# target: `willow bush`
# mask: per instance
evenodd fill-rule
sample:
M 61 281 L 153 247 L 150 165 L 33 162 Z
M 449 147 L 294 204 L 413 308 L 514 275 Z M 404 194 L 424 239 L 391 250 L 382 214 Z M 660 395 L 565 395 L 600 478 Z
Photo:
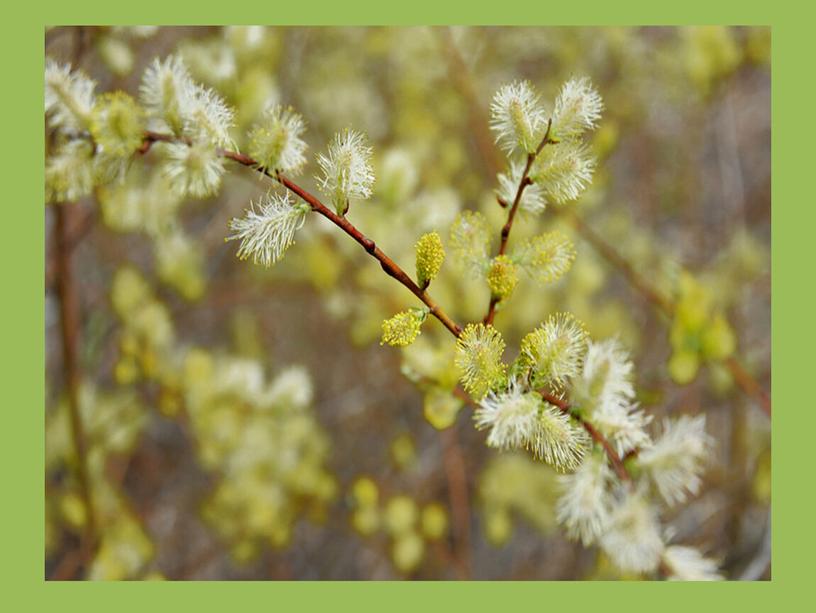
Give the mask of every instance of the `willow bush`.
M 45 198 L 52 213 L 58 330 L 49 331 L 49 347 L 62 348 L 47 416 L 47 575 L 80 578 L 188 578 L 210 564 L 211 576 L 268 576 L 269 559 L 290 568 L 272 576 L 344 577 L 509 578 L 528 575 L 482 562 L 483 546 L 511 547 L 516 524 L 543 543 L 561 542 L 572 555 L 537 553 L 543 576 L 708 580 L 734 576 L 762 536 L 751 533 L 737 504 L 767 507 L 768 427 L 770 404 L 760 373 L 769 365 L 767 296 L 747 296 L 767 275 L 767 232 L 728 217 L 690 258 L 678 246 L 699 223 L 679 220 L 690 198 L 685 183 L 698 172 L 693 149 L 714 132 L 719 150 L 738 147 L 722 113 L 699 127 L 692 121 L 743 81 L 763 83 L 767 32 L 760 29 L 284 29 L 235 27 L 198 29 L 110 28 L 51 29 L 45 39 L 60 37 L 45 64 Z M 174 426 L 187 443 L 182 453 L 208 483 L 192 508 L 204 554 L 173 542 L 151 499 L 134 485 L 157 453 L 155 438 Z M 267 300 L 318 303 L 310 369 L 268 355 Z M 365 427 L 346 428 L 340 416 L 325 426 L 326 413 L 344 409 L 336 390 L 354 391 L 358 405 L 380 384 L 398 389 Z M 353 572 L 297 554 L 311 537 L 346 558 L 362 547 L 379 554 Z M 617 176 L 647 192 L 651 216 L 641 218 L 614 185 Z M 76 304 L 89 308 L 86 278 L 102 289 L 100 312 L 81 318 Z M 669 140 L 663 159 L 643 160 L 644 138 Z M 293 347 L 306 342 L 272 316 L 273 333 Z M 336 350 L 330 335 L 339 334 L 367 350 Z M 724 541 L 703 524 L 712 516 L 730 532 Z M 376 441 L 405 418 L 386 453 Z M 182 513 L 171 486 L 165 514 Z M 440 431 L 419 446 L 411 431 Z M 657 176 L 632 179 L 627 163 Z M 312 287 L 306 300 L 293 287 Z M 360 356 L 378 362 L 366 370 Z

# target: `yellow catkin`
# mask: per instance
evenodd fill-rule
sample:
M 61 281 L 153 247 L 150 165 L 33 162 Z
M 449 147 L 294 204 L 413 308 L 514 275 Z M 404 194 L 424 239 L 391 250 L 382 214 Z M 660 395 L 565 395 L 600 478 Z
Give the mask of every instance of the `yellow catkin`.
M 381 344 L 386 344 L 397 347 L 404 347 L 409 345 L 414 342 L 421 330 L 421 325 L 425 318 L 426 314 L 420 310 L 411 310 L 401 312 L 389 319 L 384 321 L 382 325 L 382 335 Z
M 437 275 L 441 267 L 445 257 L 445 253 L 440 236 L 435 232 L 431 232 L 423 235 L 417 242 L 415 247 L 416 253 L 416 268 L 418 283 L 421 287 L 426 287 Z

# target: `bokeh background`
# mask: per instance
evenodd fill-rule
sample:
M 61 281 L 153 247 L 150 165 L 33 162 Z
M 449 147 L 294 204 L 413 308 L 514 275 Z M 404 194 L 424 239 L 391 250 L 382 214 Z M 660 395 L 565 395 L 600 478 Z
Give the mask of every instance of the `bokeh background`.
M 466 407 L 459 411 L 423 394 L 422 373 L 448 356 L 453 345 L 437 321 L 427 324 L 419 342 L 404 352 L 379 345 L 381 321 L 415 302 L 346 236 L 319 219 L 309 219 L 284 260 L 269 270 L 237 260 L 226 224 L 270 188 L 248 169 L 231 166 L 218 197 L 186 201 L 170 195 L 149 154 L 136 159 L 124 183 L 100 188 L 82 201 L 46 207 L 46 578 L 175 579 L 615 579 L 621 576 L 597 551 L 566 540 L 554 522 L 555 473 L 525 456 L 488 450 Z M 751 381 L 770 391 L 770 30 L 766 28 L 302 28 L 298 27 L 152 28 L 56 27 L 45 32 L 46 56 L 78 64 L 104 91 L 122 89 L 136 96 L 143 70 L 153 58 L 179 53 L 197 80 L 218 90 L 237 109 L 236 145 L 244 145 L 247 131 L 270 100 L 292 105 L 307 120 L 310 163 L 300 182 L 313 190 L 314 157 L 336 131 L 349 126 L 369 134 L 377 177 L 373 200 L 353 205 L 349 218 L 408 271 L 413 269 L 413 243 L 422 233 L 437 229 L 443 237 L 460 209 L 483 210 L 498 231 L 505 215 L 492 194 L 504 160 L 486 125 L 492 93 L 504 82 L 526 77 L 551 101 L 565 78 L 589 75 L 605 100 L 605 114 L 590 144 L 599 161 L 593 185 L 575 205 L 524 219 L 511 240 L 556 227 L 574 237 L 579 255 L 569 275 L 546 290 L 525 281 L 496 320 L 510 347 L 554 310 L 570 310 L 585 322 L 593 338 L 619 337 L 635 358 L 639 402 L 654 416 L 704 413 L 716 446 L 699 496 L 664 518 L 682 543 L 694 544 L 719 560 L 728 579 L 770 577 L 770 423 Z M 650 293 L 702 305 L 724 315 L 737 340 L 734 356 L 750 382 L 736 381 L 729 364 L 681 349 L 684 323 L 661 313 Z M 432 293 L 459 322 L 483 317 L 488 290 L 447 264 Z M 98 547 L 83 546 L 89 519 L 79 487 L 67 399 L 73 384 L 84 425 Z M 66 297 L 75 307 L 74 369 L 66 365 L 60 309 Z M 63 245 L 57 246 L 55 207 L 62 207 Z M 61 281 L 68 270 L 73 278 L 66 295 Z

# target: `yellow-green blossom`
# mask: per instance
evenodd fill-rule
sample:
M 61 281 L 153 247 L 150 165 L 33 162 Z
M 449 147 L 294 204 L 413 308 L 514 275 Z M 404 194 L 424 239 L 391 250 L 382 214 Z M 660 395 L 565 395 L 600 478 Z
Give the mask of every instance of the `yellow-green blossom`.
M 445 253 L 440 236 L 435 232 L 431 232 L 420 237 L 415 246 L 417 279 L 419 286 L 425 288 L 436 277 L 441 267 L 445 257 Z
M 569 313 L 557 313 L 549 317 L 546 322 L 525 336 L 521 343 L 519 361 L 522 367 L 530 370 L 531 380 L 534 386 L 547 385 L 558 388 L 562 386 L 568 378 L 578 374 L 586 352 L 588 335 L 582 323 Z
M 421 331 L 421 326 L 427 316 L 427 311 L 420 309 L 409 309 L 409 310 L 401 312 L 391 318 L 384 321 L 382 325 L 383 330 L 381 344 L 387 344 L 397 347 L 404 347 L 413 343 Z
M 460 372 L 460 379 L 465 390 L 475 398 L 480 399 L 490 390 L 501 386 L 505 381 L 506 366 L 502 361 L 502 357 L 505 347 L 505 343 L 500 333 L 493 327 L 479 323 L 468 325 L 458 339 L 456 348 L 455 363 Z

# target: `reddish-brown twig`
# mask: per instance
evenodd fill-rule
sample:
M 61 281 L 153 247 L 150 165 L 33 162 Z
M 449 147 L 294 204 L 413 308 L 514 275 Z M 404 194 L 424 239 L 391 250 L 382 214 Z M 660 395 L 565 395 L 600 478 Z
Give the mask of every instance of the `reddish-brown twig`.
M 563 399 L 548 392 L 544 391 L 538 392 L 546 401 L 566 414 L 570 415 L 580 423 L 584 429 L 594 441 L 601 445 L 616 473 L 623 482 L 632 483 L 632 478 L 624 463 L 618 454 L 605 437 L 588 421 L 577 415 L 573 412 L 569 403 Z
M 535 159 L 546 145 L 552 143 L 550 136 L 552 121 L 549 120 L 545 133 L 534 153 L 528 154 L 525 166 L 523 170 L 515 196 L 509 210 L 507 219 L 501 231 L 500 244 L 498 252 L 499 256 L 504 255 L 506 251 L 510 233 L 512 229 L 513 223 L 525 189 L 528 185 L 532 184 L 529 174 Z M 491 298 L 486 316 L 483 321 L 487 325 L 492 324 L 495 314 L 495 310 L 498 302 L 495 298 Z
M 577 231 L 594 249 L 623 274 L 627 281 L 661 312 L 670 317 L 673 311 L 673 304 L 668 298 L 656 290 L 610 245 L 576 215 L 570 214 Z M 472 95 L 474 88 L 470 78 L 470 73 L 458 50 L 454 44 L 450 43 L 446 47 L 449 63 L 449 69 L 457 86 L 468 104 L 470 116 L 476 119 L 471 122 L 479 144 L 489 142 L 488 121 L 476 96 Z M 745 369 L 737 358 L 732 356 L 726 359 L 724 363 L 739 387 L 750 397 L 759 403 L 761 409 L 769 416 L 771 415 L 771 399 L 769 393 Z M 499 161 L 494 155 L 482 155 L 486 170 L 492 175 L 500 171 Z M 496 302 L 491 300 L 488 315 L 485 319 L 485 323 L 492 323 Z M 506 209 L 507 203 L 500 200 L 499 204 Z M 563 213 L 563 209 L 552 207 L 558 213 Z
M 770 417 L 772 410 L 772 403 L 771 398 L 767 391 L 747 372 L 736 357 L 730 356 L 723 362 L 736 383 L 746 394 L 753 398 L 758 402 L 761 409 Z
M 427 306 L 429 313 L 439 320 L 457 338 L 462 330 L 430 296 L 427 291 L 423 289 L 397 264 L 378 247 L 373 240 L 367 237 L 344 216 L 340 216 L 326 206 L 315 196 L 282 174 L 265 169 L 249 156 L 233 151 L 221 149 L 218 153 L 223 157 L 250 168 L 274 180 L 299 197 L 310 206 L 312 210 L 326 218 L 361 245 L 366 252 L 377 260 L 384 272 L 399 282 L 408 289 Z M 146 153 L 154 142 L 172 142 L 177 140 L 174 136 L 147 132 L 139 153 Z
M 615 471 L 621 481 L 632 484 L 633 480 L 623 460 L 605 436 L 588 421 L 574 412 L 568 401 L 545 390 L 538 390 L 539 395 L 550 404 L 578 421 L 591 438 L 602 447 Z M 479 404 L 458 386 L 454 391 L 454 395 L 472 406 Z

